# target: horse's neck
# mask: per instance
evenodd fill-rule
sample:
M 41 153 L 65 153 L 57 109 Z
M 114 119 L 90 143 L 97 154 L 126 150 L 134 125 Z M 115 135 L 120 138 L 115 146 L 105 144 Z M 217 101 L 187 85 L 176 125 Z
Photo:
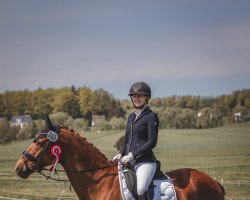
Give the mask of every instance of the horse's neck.
M 94 168 L 101 167 L 105 165 L 109 164 L 109 162 L 105 155 L 100 152 L 95 146 L 87 141 L 86 138 L 83 138 L 77 134 L 68 130 L 64 130 L 62 137 L 63 137 L 62 141 L 66 141 L 61 145 L 65 146 L 63 148 L 63 157 L 65 161 L 65 167 L 74 168 L 69 170 L 85 170 L 90 168 Z
M 95 147 L 84 138 L 82 138 L 74 133 L 69 133 L 67 134 L 63 133 L 61 141 L 66 141 L 62 143 L 63 149 L 63 153 L 61 163 L 64 168 L 71 183 L 75 191 L 79 197 L 83 195 L 83 199 L 89 199 L 89 192 L 91 183 L 97 178 L 101 176 L 106 173 L 108 173 L 107 170 L 94 170 L 95 169 L 111 165 L 105 156 Z M 81 172 L 69 172 L 71 171 L 83 171 Z M 85 171 L 88 170 L 92 170 L 94 171 Z

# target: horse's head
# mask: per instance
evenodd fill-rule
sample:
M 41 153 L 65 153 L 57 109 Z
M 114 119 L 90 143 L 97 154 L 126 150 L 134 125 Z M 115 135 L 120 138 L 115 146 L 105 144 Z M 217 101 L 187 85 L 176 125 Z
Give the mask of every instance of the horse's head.
M 55 127 L 50 120 L 48 116 L 46 116 L 45 119 L 45 126 L 43 130 L 43 131 L 37 133 L 37 134 L 31 145 L 27 148 L 27 150 L 22 153 L 22 155 L 17 162 L 15 168 L 15 170 L 18 176 L 25 179 L 29 177 L 30 174 L 37 171 L 41 171 L 43 167 L 50 165 L 54 163 L 55 163 L 55 157 L 57 160 L 56 159 L 57 163 L 60 159 L 56 156 L 58 152 L 61 153 L 61 149 L 59 148 L 55 148 L 57 143 L 58 143 L 59 135 L 59 128 Z

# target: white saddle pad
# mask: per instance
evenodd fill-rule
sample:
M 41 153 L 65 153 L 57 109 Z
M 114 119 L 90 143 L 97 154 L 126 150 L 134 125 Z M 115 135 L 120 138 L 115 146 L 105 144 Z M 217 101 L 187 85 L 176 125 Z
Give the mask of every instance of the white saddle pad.
M 174 186 L 172 181 L 170 177 L 168 177 L 165 173 L 166 179 L 158 180 L 153 180 L 154 190 L 154 196 L 153 200 L 177 200 L 177 198 Z M 118 166 L 118 171 L 120 187 L 122 198 L 124 200 L 135 200 L 135 199 L 128 189 L 126 182 L 126 178 L 125 178 L 123 166 L 119 163 Z

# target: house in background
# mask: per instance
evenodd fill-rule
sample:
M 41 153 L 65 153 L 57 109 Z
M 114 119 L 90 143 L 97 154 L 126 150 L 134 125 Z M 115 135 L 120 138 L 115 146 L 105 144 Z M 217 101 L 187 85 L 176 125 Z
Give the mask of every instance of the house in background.
M 95 124 L 98 120 L 105 119 L 105 115 L 92 115 L 92 120 L 91 125 L 92 127 L 96 125 Z
M 242 119 L 242 113 L 240 112 L 236 113 L 234 113 L 234 120 L 238 122 L 244 121 Z
M 22 128 L 32 123 L 32 119 L 30 115 L 14 115 L 16 116 L 12 116 L 10 120 L 10 126 L 20 126 L 20 128 Z

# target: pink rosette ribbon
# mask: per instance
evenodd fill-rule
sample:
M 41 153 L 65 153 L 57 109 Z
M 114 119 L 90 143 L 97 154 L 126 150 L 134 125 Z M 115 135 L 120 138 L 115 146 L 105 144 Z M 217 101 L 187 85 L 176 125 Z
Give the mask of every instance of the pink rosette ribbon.
M 50 171 L 52 175 L 55 171 L 57 163 L 60 161 L 60 158 L 62 154 L 62 149 L 60 145 L 56 144 L 55 144 L 51 147 L 50 151 L 51 155 L 55 157 L 56 158 L 54 164 L 50 167 Z

